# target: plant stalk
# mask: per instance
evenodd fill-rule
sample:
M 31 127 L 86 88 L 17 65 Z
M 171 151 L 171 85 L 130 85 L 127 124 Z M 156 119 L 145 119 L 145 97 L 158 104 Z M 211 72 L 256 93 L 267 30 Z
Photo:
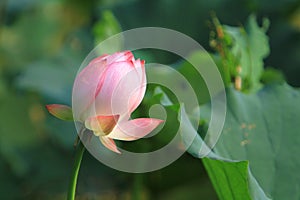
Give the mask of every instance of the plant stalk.
M 76 149 L 75 155 L 75 159 L 72 171 L 71 179 L 70 180 L 68 193 L 67 198 L 67 200 L 75 200 L 76 190 L 78 175 L 82 159 L 85 149 L 85 148 L 80 139 L 79 140 Z

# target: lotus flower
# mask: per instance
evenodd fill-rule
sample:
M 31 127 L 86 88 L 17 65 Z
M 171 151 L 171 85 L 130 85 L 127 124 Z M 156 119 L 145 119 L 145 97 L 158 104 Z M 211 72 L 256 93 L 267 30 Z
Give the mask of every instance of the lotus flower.
M 141 138 L 153 131 L 163 120 L 151 118 L 146 118 L 130 119 L 131 114 L 138 106 L 141 102 L 145 94 L 146 86 L 146 76 L 144 62 L 143 60 L 135 60 L 133 54 L 129 51 L 113 53 L 112 55 L 103 55 L 91 61 L 76 77 L 73 88 L 73 100 L 72 107 L 74 119 L 76 121 L 82 122 L 87 129 L 93 131 L 94 135 L 98 137 L 104 146 L 115 152 L 120 153 L 113 139 L 119 140 L 130 141 Z

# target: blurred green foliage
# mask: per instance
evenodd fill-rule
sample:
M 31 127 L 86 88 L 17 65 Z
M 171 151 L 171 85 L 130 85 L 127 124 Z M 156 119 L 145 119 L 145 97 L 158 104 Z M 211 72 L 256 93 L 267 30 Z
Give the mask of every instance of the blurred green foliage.
M 222 66 L 220 70 L 223 69 L 223 78 L 226 85 L 232 82 L 230 81 L 236 77 L 240 77 L 240 82 L 236 83 L 235 87 L 240 90 L 249 92 L 256 91 L 261 88 L 260 79 L 264 69 L 264 64 L 263 60 L 269 53 L 269 47 L 268 38 L 265 33 L 267 30 L 270 22 L 266 19 L 263 20 L 263 27 L 258 26 L 255 15 L 251 15 L 247 21 L 246 27 L 233 27 L 225 25 L 221 25 L 219 21 L 214 17 L 213 20 L 215 27 L 215 32 L 212 32 L 211 46 L 217 50 L 220 56 Z
M 76 135 L 74 124 L 60 121 L 49 115 L 43 106 L 50 103 L 71 104 L 71 96 L 72 84 L 81 63 L 90 50 L 100 41 L 119 31 L 144 26 L 157 26 L 175 29 L 192 37 L 207 49 L 213 51 L 210 47 L 209 40 L 210 31 L 213 30 L 210 20 L 212 11 L 216 14 L 222 23 L 234 26 L 245 24 L 249 15 L 254 12 L 259 20 L 263 17 L 267 17 L 271 23 L 267 32 L 270 44 L 270 54 L 264 65 L 280 70 L 282 74 L 275 72 L 278 76 L 274 78 L 271 71 L 264 76 L 267 83 L 285 78 L 292 86 L 300 86 L 300 58 L 300 4 L 298 0 L 288 0 L 266 1 L 250 0 L 240 1 L 236 0 L 200 1 L 160 0 L 154 1 L 138 0 L 122 1 L 94 0 L 90 1 L 52 0 L 41 1 L 33 0 L 2 0 L 0 4 L 0 178 L 0 199 L 65 199 L 73 158 L 73 145 Z M 145 174 L 136 175 L 116 171 L 103 165 L 89 155 L 85 154 L 79 179 L 78 199 L 133 199 L 168 199 L 217 199 L 216 194 L 200 161 L 186 154 L 170 166 L 158 171 Z M 144 59 L 155 60 L 178 66 L 178 58 L 171 55 L 151 51 L 142 54 Z M 184 75 L 190 77 L 193 72 L 185 70 L 187 63 L 178 67 Z M 202 104 L 208 100 L 206 93 L 198 96 Z M 147 96 L 142 106 L 149 106 Z M 198 77 L 192 77 L 192 82 L 197 82 Z

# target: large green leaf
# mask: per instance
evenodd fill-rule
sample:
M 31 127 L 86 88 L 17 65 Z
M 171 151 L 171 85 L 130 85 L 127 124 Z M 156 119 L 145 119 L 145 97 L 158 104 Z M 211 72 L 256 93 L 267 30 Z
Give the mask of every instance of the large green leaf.
M 245 200 L 249 199 L 264 200 L 268 200 L 268 199 L 249 170 L 248 161 L 235 161 L 223 158 L 218 155 L 214 153 L 210 152 L 207 156 L 208 157 L 203 159 L 203 162 L 206 168 L 214 186 L 218 194 L 220 199 L 225 200 L 240 199 Z M 155 91 L 156 96 L 160 99 L 160 103 L 165 106 L 174 108 L 178 114 L 178 119 L 180 122 L 180 131 L 182 135 L 184 145 L 189 147 L 188 152 L 196 157 L 200 157 L 204 156 L 200 152 L 207 148 L 207 147 L 203 140 L 197 133 L 192 124 L 192 121 L 194 121 L 193 117 L 187 115 L 183 103 L 179 106 L 174 105 L 172 101 L 168 97 L 161 88 L 157 87 Z M 194 138 L 193 142 L 191 146 L 189 146 L 190 142 Z
M 300 127 L 299 120 L 300 116 L 300 94 L 299 90 L 294 89 L 286 84 L 272 84 L 265 87 L 255 94 L 244 94 L 232 89 L 228 89 L 227 96 L 228 110 L 223 131 L 214 150 L 215 155 L 220 159 L 234 162 L 244 160 L 249 160 L 249 168 L 255 179 L 248 179 L 253 183 L 257 182 L 268 196 L 276 200 L 286 199 L 295 200 L 300 198 L 300 175 L 298 171 L 300 167 L 300 160 L 297 154 L 300 143 L 300 137 L 299 133 Z M 190 148 L 191 153 L 197 156 L 197 147 L 195 145 Z M 259 199 L 253 195 L 258 192 L 259 187 L 252 189 L 252 198 Z M 221 175 L 218 172 L 206 164 L 208 171 L 213 170 L 217 175 Z M 228 166 L 228 162 L 223 161 L 223 167 Z M 234 176 L 229 179 L 235 179 L 238 177 Z M 201 139 L 197 138 L 199 144 Z M 230 170 L 235 170 L 233 166 Z M 211 177 L 215 182 L 214 177 Z
M 225 200 L 229 200 L 234 199 L 239 200 L 239 199 L 243 200 L 247 199 L 260 200 L 270 200 L 266 195 L 256 180 L 253 176 L 249 168 L 249 161 L 244 161 L 224 160 L 224 158 L 218 156 L 212 153 L 207 157 L 203 158 L 203 162 L 206 169 L 213 184 L 220 199 Z
M 205 166 L 218 194 L 220 199 L 226 200 L 237 199 L 244 199 L 267 200 L 269 199 L 264 192 L 253 176 L 249 168 L 247 161 L 237 161 L 222 157 L 212 152 L 193 127 L 184 110 L 181 109 L 180 114 L 181 118 L 181 122 L 184 124 L 182 130 L 182 134 L 184 145 L 189 147 L 187 151 L 194 156 L 199 158 L 203 158 L 203 156 L 207 156 L 202 160 Z M 194 138 L 191 145 L 188 144 L 190 138 Z M 207 138 L 204 139 L 207 141 Z
M 218 195 L 220 200 L 235 199 L 251 200 L 251 198 L 248 187 L 248 162 L 246 161 L 227 163 L 227 165 L 225 161 L 216 160 L 207 158 L 203 158 L 203 162 L 206 168 Z

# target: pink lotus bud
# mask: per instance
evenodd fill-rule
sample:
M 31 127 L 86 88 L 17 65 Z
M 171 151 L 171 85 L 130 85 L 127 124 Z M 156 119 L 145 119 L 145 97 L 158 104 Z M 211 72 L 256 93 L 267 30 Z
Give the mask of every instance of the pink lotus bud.
M 144 61 L 139 60 L 135 60 L 133 54 L 129 51 L 115 53 L 111 55 L 104 55 L 93 60 L 79 73 L 75 80 L 73 88 L 73 107 L 74 119 L 83 123 L 87 129 L 92 130 L 104 145 L 111 150 L 119 153 L 113 139 L 130 141 L 141 138 L 148 134 L 158 126 L 163 120 L 148 118 L 143 118 L 130 120 L 130 115 L 138 106 L 141 102 L 144 96 L 146 88 L 146 77 Z

